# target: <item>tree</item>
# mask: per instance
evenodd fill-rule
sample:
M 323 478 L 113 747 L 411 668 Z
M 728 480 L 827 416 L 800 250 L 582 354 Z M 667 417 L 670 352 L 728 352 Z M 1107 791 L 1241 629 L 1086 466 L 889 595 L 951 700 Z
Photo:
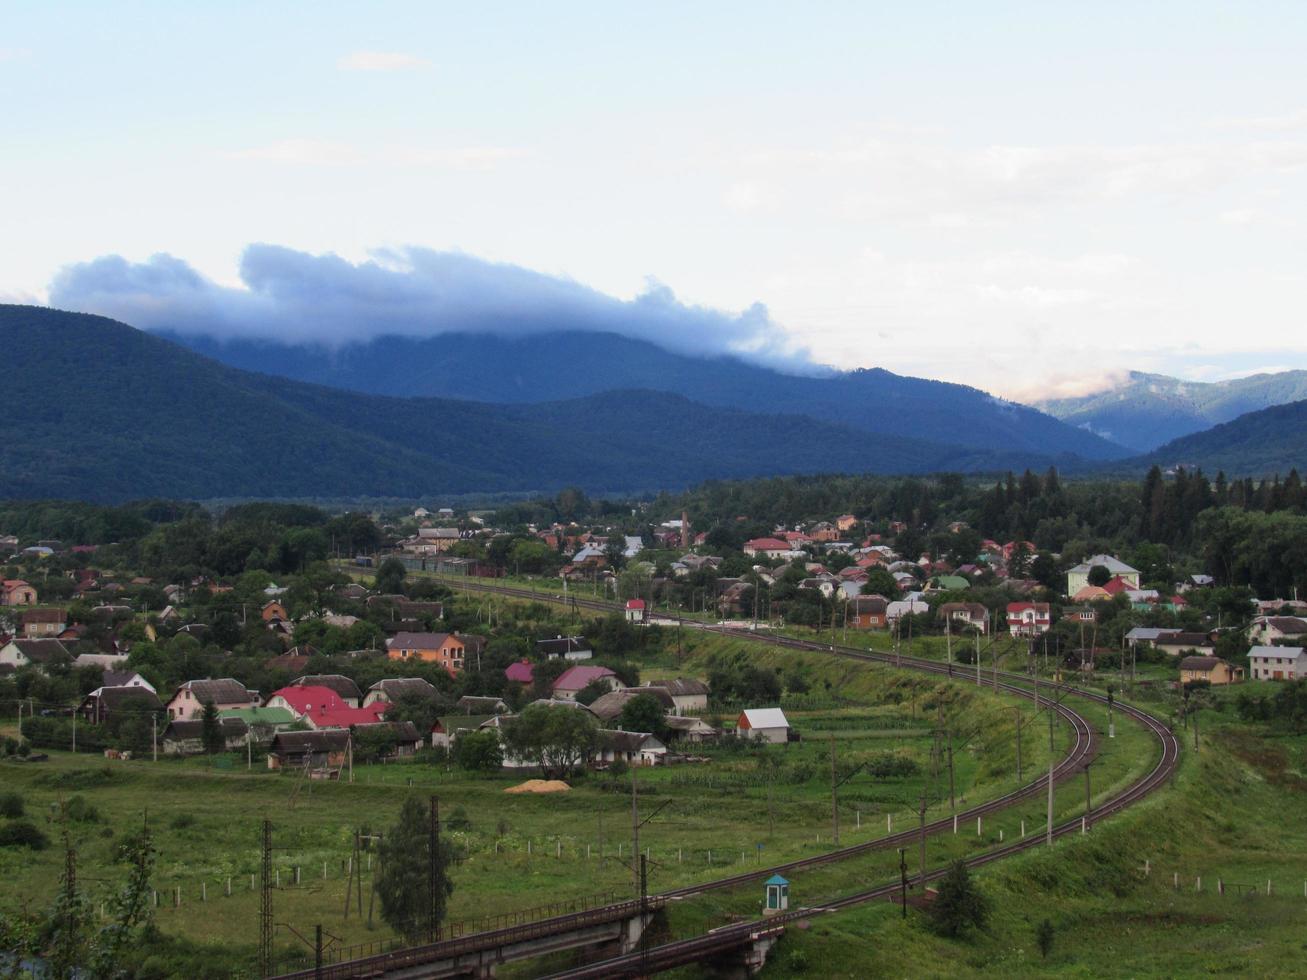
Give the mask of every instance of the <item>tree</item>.
M 202 726 L 202 743 L 206 753 L 213 754 L 223 751 L 225 744 L 222 732 L 218 711 L 213 701 L 206 701 L 201 718 Z
M 1100 565 L 1093 565 L 1088 572 L 1087 581 L 1089 585 L 1101 587 L 1106 585 L 1110 581 L 1112 577 L 1110 570 L 1106 566 Z
M 662 739 L 666 732 L 665 714 L 662 706 L 656 698 L 647 694 L 641 694 L 627 701 L 619 716 L 619 727 L 626 731 L 648 733 Z
M 374 580 L 374 586 L 377 592 L 384 595 L 399 594 L 403 593 L 407 571 L 401 560 L 391 557 L 384 560 L 379 567 Z
M 435 938 L 445 914 L 448 898 L 455 889 L 448 873 L 453 857 L 452 848 L 447 840 L 441 838 L 433 863 L 429 810 L 417 796 L 409 796 L 402 805 L 397 822 L 386 832 L 379 847 L 380 864 L 375 885 L 380 904 L 382 919 L 411 944 Z M 435 871 L 435 908 L 431 901 L 431 873 Z
M 592 757 L 598 740 L 598 722 L 588 711 L 537 704 L 529 706 L 518 716 L 505 724 L 503 729 L 505 746 L 512 755 L 539 766 L 545 776 L 562 779 L 568 778 Z
M 1037 925 L 1035 936 L 1037 946 L 1041 954 L 1042 958 L 1046 959 L 1052 950 L 1054 941 L 1054 928 L 1050 920 L 1046 918 Z
M 454 759 L 461 768 L 475 772 L 494 772 L 499 770 L 503 763 L 503 752 L 498 734 L 493 731 L 485 731 L 465 732 L 454 741 Z
M 989 918 L 989 901 L 975 886 L 965 862 L 958 860 L 953 862 L 940 883 L 935 901 L 927 908 L 934 929 L 942 935 L 956 938 L 972 927 L 983 930 Z

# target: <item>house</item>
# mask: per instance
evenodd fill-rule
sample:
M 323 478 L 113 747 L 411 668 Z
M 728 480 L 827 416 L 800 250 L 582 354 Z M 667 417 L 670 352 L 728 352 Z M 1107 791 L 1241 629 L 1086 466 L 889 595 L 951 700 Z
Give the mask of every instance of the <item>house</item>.
M 351 679 L 343 675 L 335 674 L 305 675 L 291 681 L 289 687 L 325 687 L 334 692 L 345 706 L 356 708 L 361 706 L 362 694 L 356 683 Z
M 1249 662 L 1252 679 L 1269 680 L 1293 680 L 1307 677 L 1307 651 L 1300 647 L 1276 646 L 1253 646 L 1249 653 Z
M 745 709 L 738 717 L 736 724 L 736 734 L 762 740 L 771 744 L 783 744 L 789 741 L 791 728 L 781 708 Z
M 391 678 L 380 680 L 370 686 L 363 702 L 363 708 L 379 702 L 389 704 L 404 698 L 419 697 L 435 701 L 439 698 L 436 688 L 423 678 Z
M 648 681 L 646 686 L 664 689 L 672 698 L 675 714 L 682 715 L 706 710 L 708 705 L 709 687 L 701 681 L 689 677 Z
M 489 715 L 505 714 L 509 712 L 509 708 L 506 702 L 499 698 L 490 696 L 482 696 L 464 695 L 457 700 L 455 708 L 470 715 L 476 714 Z
M 1186 653 L 1192 653 L 1200 651 L 1210 651 L 1215 648 L 1215 644 L 1210 635 L 1206 633 L 1171 631 L 1158 636 L 1153 642 L 1154 648 L 1169 655 L 1176 656 Z
M 251 731 L 251 736 L 256 743 L 268 742 L 279 731 L 291 728 L 297 724 L 297 718 L 291 711 L 281 708 L 256 707 L 244 709 L 228 709 L 218 712 L 221 719 L 231 718 L 243 721 Z
M 257 694 L 248 690 L 237 680 L 230 678 L 187 681 L 180 686 L 167 704 L 168 717 L 184 720 L 201 717 L 206 703 L 213 703 L 218 710 L 255 707 L 258 703 Z
M 853 514 L 845 514 L 836 518 L 835 525 L 842 534 L 851 530 L 858 524 L 858 520 Z
M 1099 613 L 1098 609 L 1092 606 L 1086 605 L 1082 606 L 1072 606 L 1064 607 L 1062 614 L 1063 621 L 1090 626 L 1097 623 Z
M 1244 679 L 1244 671 L 1242 667 L 1232 665 L 1217 657 L 1196 655 L 1184 657 L 1180 663 L 1180 680 L 1182 685 L 1194 682 L 1207 682 L 1214 686 L 1222 686 L 1240 682 Z
M 204 743 L 204 721 L 198 718 L 189 720 L 173 719 L 164 729 L 160 737 L 160 747 L 165 754 L 179 756 L 203 754 L 206 750 Z M 223 751 L 234 751 L 245 747 L 250 730 L 244 721 L 237 718 L 220 718 L 218 722 L 223 741 Z
M 887 625 L 889 602 L 886 598 L 877 594 L 864 596 L 860 595 L 850 601 L 847 607 L 848 617 L 848 625 L 861 629 L 872 629 L 883 628 Z
M 628 703 L 641 695 L 653 697 L 659 704 L 665 714 L 675 712 L 675 703 L 667 690 L 660 687 L 641 687 L 639 688 L 626 688 L 605 693 L 591 703 L 588 707 L 602 722 L 611 723 L 620 716 Z
M 505 676 L 508 682 L 527 685 L 533 683 L 533 665 L 530 660 L 523 659 L 508 666 L 505 670 Z
M 290 618 L 286 609 L 282 603 L 276 600 L 271 600 L 264 605 L 260 614 L 264 622 L 269 623 L 276 621 L 287 622 Z
M 619 760 L 631 766 L 652 766 L 662 761 L 667 753 L 667 746 L 652 734 L 601 729 L 598 733 L 598 742 L 594 758 L 595 764 L 606 765 Z
M 971 584 L 969 580 L 963 576 L 946 574 L 932 577 L 927 590 L 932 591 L 960 591 L 969 589 Z
M 502 717 L 498 714 L 455 714 L 438 717 L 429 734 L 432 747 L 450 748 L 462 733 L 479 729 L 487 722 Z
M 315 729 L 348 728 L 354 725 L 377 722 L 389 707 L 389 702 L 375 701 L 361 708 L 348 706 L 330 687 L 304 686 L 285 686 L 268 698 L 265 708 L 281 708 L 290 712 L 300 721 Z
M 42 667 L 48 663 L 72 662 L 74 658 L 72 654 L 60 640 L 51 638 L 37 639 L 23 639 L 15 638 L 0 649 L 0 666 L 15 669 L 30 665 Z
M 1077 604 L 1102 601 L 1110 601 L 1112 597 L 1111 593 L 1107 592 L 1105 588 L 1098 586 L 1086 585 L 1069 597 Z
M 886 614 L 887 625 L 897 623 L 903 616 L 928 614 L 930 610 L 929 604 L 925 600 L 918 598 L 908 598 L 908 599 L 892 601 L 887 605 Z
M 1048 632 L 1051 626 L 1051 611 L 1049 603 L 1023 602 L 1007 603 L 1006 614 L 1010 635 L 1014 637 L 1033 637 Z
M 684 716 L 671 716 L 664 719 L 664 723 L 668 730 L 667 736 L 669 741 L 683 741 L 693 743 L 699 743 L 713 740 L 719 736 L 720 732 L 698 717 Z
M 21 614 L 21 627 L 23 636 L 29 639 L 35 639 L 56 636 L 64 630 L 67 622 L 67 615 L 65 610 L 57 608 L 43 608 L 41 609 L 28 609 Z
M 569 661 L 587 660 L 593 658 L 593 651 L 589 642 L 584 636 L 573 636 L 567 637 L 559 635 L 552 639 L 537 640 L 536 645 L 537 655 L 542 655 L 547 659 L 555 659 L 562 658 Z
M 1105 568 L 1109 574 L 1109 579 L 1121 578 L 1134 588 L 1140 588 L 1140 575 L 1139 571 L 1112 556 L 1098 553 L 1067 572 L 1067 596 L 1074 596 L 1089 584 L 1089 576 L 1092 569 L 1097 566 Z
M 613 671 L 607 667 L 578 665 L 568 669 L 556 679 L 552 687 L 552 696 L 556 699 L 573 701 L 578 693 L 594 681 L 606 685 L 609 690 L 622 690 L 625 686 Z
M 5 579 L 0 584 L 0 605 L 11 606 L 34 605 L 37 601 L 37 591 L 28 583 L 20 579 Z
M 268 769 L 279 770 L 285 768 L 315 770 L 333 779 L 346 760 L 351 736 L 349 732 L 344 730 L 282 732 L 273 737 L 268 756 Z
M 433 633 L 401 632 L 386 641 L 388 658 L 392 660 L 432 662 L 440 663 L 451 675 L 463 670 L 466 647 L 464 640 L 455 633 Z
M 953 602 L 942 604 L 938 610 L 938 615 L 945 623 L 948 628 L 967 627 L 973 628 L 986 633 L 989 627 L 989 611 L 982 603 Z
M 155 688 L 140 674 L 129 669 L 124 670 L 104 669 L 102 677 L 102 687 L 139 687 L 157 693 Z
M 645 600 L 636 598 L 628 600 L 625 605 L 625 618 L 628 623 L 643 623 L 646 618 L 646 605 Z
M 163 704 L 151 688 L 127 686 L 119 687 L 103 686 L 91 692 L 84 697 L 77 710 L 79 715 L 87 722 L 93 724 L 102 724 L 111 716 L 126 709 L 130 712 L 157 714 L 163 714 Z
M 1254 619 L 1249 631 L 1249 638 L 1254 644 L 1271 646 L 1278 640 L 1297 640 L 1307 635 L 1307 620 L 1298 617 L 1284 616 L 1264 616 Z
M 351 730 L 356 739 L 384 738 L 388 741 L 394 739 L 394 749 L 382 754 L 381 758 L 390 759 L 414 756 L 423 741 L 423 737 L 411 721 L 379 721 L 354 724 Z
M 772 537 L 753 539 L 745 543 L 742 550 L 745 555 L 751 557 L 757 557 L 761 556 L 770 559 L 783 558 L 792 556 L 793 550 L 791 542 Z

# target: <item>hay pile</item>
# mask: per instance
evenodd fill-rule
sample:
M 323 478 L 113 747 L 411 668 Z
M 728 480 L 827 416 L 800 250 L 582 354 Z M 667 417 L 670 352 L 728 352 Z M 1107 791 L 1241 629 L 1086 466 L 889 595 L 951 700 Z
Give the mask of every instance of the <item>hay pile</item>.
M 532 779 L 508 788 L 503 791 L 511 794 L 524 793 L 542 794 L 569 791 L 570 787 L 565 782 L 558 780 L 550 780 Z

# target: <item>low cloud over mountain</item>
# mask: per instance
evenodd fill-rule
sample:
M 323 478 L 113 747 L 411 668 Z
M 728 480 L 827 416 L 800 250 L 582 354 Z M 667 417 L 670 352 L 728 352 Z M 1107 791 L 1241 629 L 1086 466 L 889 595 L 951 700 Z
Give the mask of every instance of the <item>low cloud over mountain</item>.
M 206 278 L 182 259 L 163 253 L 137 264 L 115 254 L 64 268 L 50 286 L 50 301 L 53 306 L 109 316 L 145 329 L 220 339 L 265 339 L 288 343 L 315 343 L 334 348 L 387 336 L 422 338 L 453 332 L 481 332 L 517 336 L 564 330 L 603 331 L 651 341 L 671 350 L 703 356 L 727 354 L 801 373 L 821 372 L 757 303 L 738 314 L 681 303 L 667 286 L 654 281 L 632 301 L 615 298 L 574 281 L 463 254 L 413 247 L 376 251 L 370 260 L 356 264 L 331 254 L 315 255 L 265 243 L 247 246 L 239 266 L 243 288 L 224 286 Z

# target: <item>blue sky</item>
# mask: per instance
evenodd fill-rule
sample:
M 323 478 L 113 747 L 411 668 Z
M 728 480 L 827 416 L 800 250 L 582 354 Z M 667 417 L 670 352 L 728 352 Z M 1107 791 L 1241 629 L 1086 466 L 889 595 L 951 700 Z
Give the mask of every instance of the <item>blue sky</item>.
M 44 301 L 61 268 L 112 254 L 138 264 L 166 252 L 220 287 L 243 289 L 241 256 L 251 243 L 401 266 L 409 248 L 456 253 L 565 278 L 625 301 L 665 283 L 684 304 L 722 309 L 722 336 L 704 336 L 705 350 L 749 348 L 737 315 L 761 302 L 770 316 L 749 316 L 768 351 L 786 345 L 837 367 L 870 366 L 970 383 L 1020 397 L 1090 388 L 1131 367 L 1203 379 L 1307 364 L 1303 222 L 1307 193 L 1307 6 L 1300 4 L 612 4 L 86 4 L 0 2 L 0 96 L 6 131 L 0 162 L 0 297 Z M 136 295 L 112 314 L 149 309 L 151 296 Z M 282 329 L 270 300 L 268 331 Z

